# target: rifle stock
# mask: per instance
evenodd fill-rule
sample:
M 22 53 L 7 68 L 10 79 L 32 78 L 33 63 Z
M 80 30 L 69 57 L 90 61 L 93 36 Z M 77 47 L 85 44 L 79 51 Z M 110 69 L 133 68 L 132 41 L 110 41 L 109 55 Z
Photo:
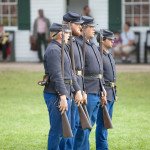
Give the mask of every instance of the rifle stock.
M 89 122 L 91 126 L 91 123 L 89 115 L 87 109 L 86 104 L 82 104 L 83 109 L 89 121 Z M 92 129 L 92 126 L 91 127 Z
M 113 128 L 112 122 L 110 117 L 106 106 L 104 106 L 102 107 L 103 111 L 103 118 L 104 126 L 106 129 L 110 129 Z
M 81 104 L 80 106 L 79 104 L 78 109 L 79 115 L 82 128 L 83 129 L 92 129 L 92 127 L 90 123 L 89 119 L 86 114 Z
M 66 114 L 66 113 L 65 111 L 62 115 L 62 125 L 63 137 L 68 138 L 73 137 L 73 135 L 69 122 L 68 118 Z

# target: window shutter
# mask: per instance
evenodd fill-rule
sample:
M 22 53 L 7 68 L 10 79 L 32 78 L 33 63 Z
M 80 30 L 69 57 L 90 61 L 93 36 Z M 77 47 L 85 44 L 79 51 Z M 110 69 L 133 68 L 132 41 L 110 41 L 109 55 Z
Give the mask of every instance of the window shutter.
M 30 0 L 18 0 L 18 29 L 21 30 L 30 30 Z
M 122 0 L 109 0 L 109 29 L 113 31 L 121 31 L 121 27 L 122 21 L 121 16 L 122 18 L 121 14 L 122 16 L 121 10 L 122 12 L 121 1 Z

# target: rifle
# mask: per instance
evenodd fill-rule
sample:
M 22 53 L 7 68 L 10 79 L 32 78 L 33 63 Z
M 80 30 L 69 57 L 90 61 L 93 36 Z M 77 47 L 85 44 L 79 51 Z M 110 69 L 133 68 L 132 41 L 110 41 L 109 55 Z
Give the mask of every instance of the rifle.
M 89 119 L 87 115 L 88 114 L 86 110 L 86 113 L 85 111 L 83 111 L 87 109 L 84 107 L 82 107 L 84 106 L 80 104 L 78 107 L 78 109 L 81 125 L 83 130 L 84 129 L 92 129 L 91 124 L 90 125 Z M 75 67 L 74 52 L 72 46 L 72 32 L 70 35 L 70 53 L 72 68 L 75 75 Z M 69 25 L 71 29 L 70 22 L 69 24 Z
M 103 113 L 103 117 L 104 127 L 107 129 L 113 128 L 111 119 L 106 106 L 105 104 L 104 106 L 102 106 Z M 103 59 L 103 56 L 102 43 L 103 39 L 102 30 L 100 30 L 99 34 L 100 38 L 100 42 L 99 43 L 101 56 Z M 100 84 L 102 88 L 101 94 L 102 93 L 104 92 L 104 88 L 103 88 L 101 80 L 100 79 Z
M 106 105 L 104 106 L 103 107 L 103 116 L 104 126 L 106 129 L 110 129 L 113 128 L 112 122 L 107 109 Z
M 86 41 L 85 34 L 85 27 L 87 26 L 83 25 L 82 29 L 83 33 L 83 42 L 82 49 L 83 61 L 84 65 L 85 63 L 85 45 Z M 85 112 L 87 117 L 90 124 L 91 126 L 91 123 L 89 115 L 87 109 L 86 104 L 82 104 L 82 106 Z M 82 73 L 83 77 L 83 89 L 85 92 L 84 79 L 84 68 L 83 70 L 83 75 Z M 91 128 L 92 130 L 92 125 Z
M 70 124 L 68 118 L 66 114 L 66 110 L 61 116 L 62 120 L 62 123 L 63 137 L 67 138 L 72 137 L 73 137 L 73 135 Z M 64 47 L 65 43 L 64 38 L 64 30 L 62 26 L 62 40 L 61 55 L 61 62 L 62 76 L 64 79 Z

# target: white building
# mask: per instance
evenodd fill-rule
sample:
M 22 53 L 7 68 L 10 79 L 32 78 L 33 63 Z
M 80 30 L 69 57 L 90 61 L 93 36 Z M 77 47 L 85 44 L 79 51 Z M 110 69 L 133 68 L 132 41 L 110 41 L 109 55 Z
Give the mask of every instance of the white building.
M 14 32 L 14 50 L 12 54 L 16 61 L 28 61 L 37 62 L 38 60 L 37 53 L 30 50 L 29 38 L 32 33 L 33 24 L 34 20 L 37 16 L 38 9 L 43 9 L 46 17 L 50 19 L 51 23 L 56 22 L 61 23 L 62 17 L 68 10 L 75 11 L 81 13 L 83 7 L 87 4 L 89 5 L 92 11 L 92 15 L 95 19 L 96 24 L 98 24 L 96 28 L 98 30 L 101 28 L 107 28 L 114 31 L 121 31 L 122 28 L 125 21 L 131 22 L 132 26 L 132 30 L 141 32 L 141 47 L 140 56 L 143 61 L 143 52 L 144 48 L 145 34 L 148 29 L 150 30 L 150 0 L 2 0 L 0 3 L 0 23 L 5 25 L 5 30 Z

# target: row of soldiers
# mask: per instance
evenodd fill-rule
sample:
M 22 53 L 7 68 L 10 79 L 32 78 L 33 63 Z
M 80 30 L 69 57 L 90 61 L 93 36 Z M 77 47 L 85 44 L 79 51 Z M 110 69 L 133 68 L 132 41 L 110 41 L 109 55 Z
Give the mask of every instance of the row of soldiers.
M 88 112 L 87 116 L 92 127 L 93 127 L 96 122 L 96 150 L 107 150 L 108 148 L 107 135 L 108 137 L 107 129 L 104 125 L 103 114 L 103 106 L 107 106 L 108 112 L 111 118 L 112 116 L 114 102 L 116 98 L 116 91 L 115 87 L 116 77 L 115 63 L 110 50 L 113 44 L 114 36 L 113 32 L 106 30 L 102 30 L 98 34 L 97 39 L 98 43 L 101 43 L 101 48 L 95 45 L 92 40 L 95 34 L 94 19 L 88 16 L 81 16 L 74 12 L 67 12 L 63 17 L 63 24 L 53 23 L 50 28 L 50 35 L 52 39 L 45 52 L 44 59 L 44 63 L 45 73 L 47 78 L 46 83 L 44 90 L 44 97 L 48 110 L 49 114 L 50 128 L 48 138 L 48 150 L 90 150 L 89 136 L 92 128 L 87 129 L 83 129 L 79 115 L 78 107 L 85 103 L 87 112 Z M 73 137 L 64 138 L 63 134 L 63 124 L 62 115 L 66 114 L 72 130 Z M 73 55 L 70 53 L 73 52 Z

